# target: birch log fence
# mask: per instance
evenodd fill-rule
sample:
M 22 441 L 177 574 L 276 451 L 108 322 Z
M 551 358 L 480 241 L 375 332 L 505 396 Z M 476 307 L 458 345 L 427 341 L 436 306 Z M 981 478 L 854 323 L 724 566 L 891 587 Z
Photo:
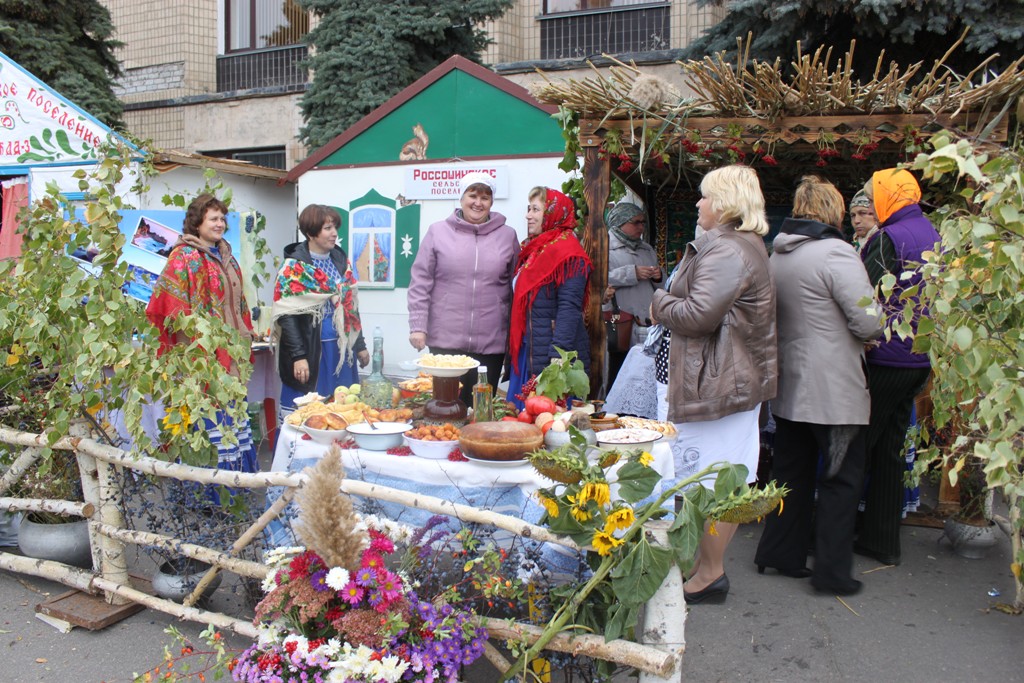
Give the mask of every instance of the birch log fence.
M 92 440 L 84 424 L 48 446 L 53 449 L 74 452 L 81 472 L 84 502 L 20 498 L 4 495 L 41 459 L 47 436 L 0 427 L 0 444 L 23 449 L 0 478 L 0 509 L 12 512 L 44 511 L 88 519 L 93 559 L 93 571 L 0 551 L 0 568 L 54 581 L 93 595 L 102 595 L 109 604 L 135 603 L 186 620 L 202 623 L 255 639 L 258 631 L 252 622 L 193 606 L 215 573 L 226 570 L 242 577 L 261 580 L 270 572 L 266 565 L 232 556 L 258 539 L 262 530 L 281 513 L 307 478 L 303 473 L 262 472 L 254 474 L 176 464 L 138 455 Z M 125 528 L 116 480 L 119 472 L 124 470 L 179 481 L 256 490 L 282 486 L 285 492 L 239 536 L 227 552 L 183 541 L 168 534 Z M 562 633 L 549 642 L 544 649 L 601 659 L 640 670 L 640 683 L 681 681 L 680 665 L 683 657 L 685 608 L 681 575 L 675 567 L 648 605 L 646 617 L 638 631 L 643 642 L 616 640 L 606 642 L 603 636 Z M 518 518 L 431 497 L 346 478 L 341 489 L 349 494 L 394 503 L 452 517 L 462 522 L 488 525 L 536 541 L 556 544 L 579 551 L 578 544 Z M 156 547 L 212 565 L 210 569 L 182 604 L 145 593 L 132 585 L 127 566 L 126 544 Z M 516 640 L 529 645 L 539 640 L 543 626 L 478 616 L 479 624 L 487 629 L 492 640 Z M 495 647 L 488 646 L 487 658 L 503 675 L 510 665 Z M 664 529 L 650 529 L 658 543 L 667 543 Z

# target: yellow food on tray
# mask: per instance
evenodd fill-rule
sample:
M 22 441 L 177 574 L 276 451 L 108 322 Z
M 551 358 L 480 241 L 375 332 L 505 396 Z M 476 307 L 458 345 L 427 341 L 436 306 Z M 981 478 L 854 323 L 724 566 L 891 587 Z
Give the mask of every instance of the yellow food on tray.
M 399 388 L 407 391 L 411 391 L 419 393 L 430 393 L 433 389 L 433 377 L 427 373 L 421 371 L 416 378 L 405 380 L 398 384 Z
M 677 431 L 672 423 L 636 417 L 619 417 L 618 422 L 622 427 L 627 428 L 647 429 L 656 431 L 666 436 L 672 437 L 676 435 Z
M 428 353 L 421 356 L 418 360 L 420 365 L 426 367 L 449 368 L 472 368 L 478 365 L 477 361 L 465 355 L 437 354 L 432 354 Z

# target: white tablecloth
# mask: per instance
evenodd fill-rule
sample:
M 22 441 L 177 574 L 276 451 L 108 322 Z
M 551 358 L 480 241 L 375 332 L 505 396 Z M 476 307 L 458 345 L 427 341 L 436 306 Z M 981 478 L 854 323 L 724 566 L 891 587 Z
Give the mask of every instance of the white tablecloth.
M 636 345 L 631 348 L 624 361 L 613 385 L 607 395 L 604 407 L 606 412 L 622 415 L 632 415 L 657 420 L 657 401 L 654 362 L 654 358 L 643 354 L 642 345 Z
M 342 457 L 348 477 L 510 515 L 536 524 L 542 516 L 542 509 L 534 496 L 537 489 L 550 487 L 555 483 L 541 475 L 531 465 L 500 466 L 469 462 L 424 459 L 416 456 L 400 456 L 359 449 L 342 449 Z M 283 425 L 277 443 L 272 471 L 299 471 L 316 463 L 329 447 L 313 441 L 302 439 L 303 434 L 289 425 Z M 415 526 L 422 525 L 432 514 L 393 503 L 379 503 L 383 509 L 379 513 Z M 658 442 L 652 452 L 654 459 L 652 466 L 667 481 L 675 477 L 672 453 L 668 443 Z M 273 541 L 277 546 L 290 543 L 289 537 L 275 537 Z

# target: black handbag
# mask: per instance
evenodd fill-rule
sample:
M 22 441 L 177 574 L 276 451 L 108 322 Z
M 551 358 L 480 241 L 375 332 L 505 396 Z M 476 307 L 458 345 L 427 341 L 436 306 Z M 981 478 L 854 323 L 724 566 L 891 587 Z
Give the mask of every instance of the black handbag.
M 620 310 L 614 295 L 611 300 L 612 310 L 603 312 L 603 316 L 609 352 L 626 353 L 631 348 L 632 333 L 634 321 L 634 315 Z

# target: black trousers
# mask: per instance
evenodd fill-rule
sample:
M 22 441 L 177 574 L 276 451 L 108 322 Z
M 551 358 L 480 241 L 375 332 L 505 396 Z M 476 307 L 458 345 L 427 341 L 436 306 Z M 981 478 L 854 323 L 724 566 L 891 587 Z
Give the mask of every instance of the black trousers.
M 867 482 L 866 503 L 857 540 L 858 546 L 875 553 L 897 558 L 901 555 L 900 534 L 904 496 L 904 478 L 906 463 L 903 453 L 914 400 L 927 381 L 930 373 L 929 368 L 896 368 L 869 364 L 869 386 L 871 398 L 871 416 L 867 436 L 867 452 L 866 475 Z
M 456 349 L 447 349 L 430 347 L 430 352 L 434 354 L 466 355 L 478 361 L 486 368 L 488 381 L 492 388 L 492 394 L 496 396 L 497 387 L 505 360 L 505 354 L 479 354 Z M 462 384 L 459 397 L 462 402 L 468 407 L 472 408 L 472 387 L 478 382 L 478 371 L 474 369 L 461 376 L 460 380 Z
M 818 585 L 834 586 L 848 583 L 852 577 L 854 527 L 863 478 L 865 455 L 865 428 L 854 425 L 823 425 L 791 421 L 777 416 L 772 477 L 791 491 L 784 500 L 783 514 L 769 513 L 755 556 L 755 564 L 796 571 L 806 566 L 808 550 L 813 535 L 815 545 L 814 580 Z M 842 458 L 842 463 L 832 478 L 819 477 L 819 453 L 832 453 L 832 457 Z M 816 486 L 818 495 L 816 516 L 814 499 Z

